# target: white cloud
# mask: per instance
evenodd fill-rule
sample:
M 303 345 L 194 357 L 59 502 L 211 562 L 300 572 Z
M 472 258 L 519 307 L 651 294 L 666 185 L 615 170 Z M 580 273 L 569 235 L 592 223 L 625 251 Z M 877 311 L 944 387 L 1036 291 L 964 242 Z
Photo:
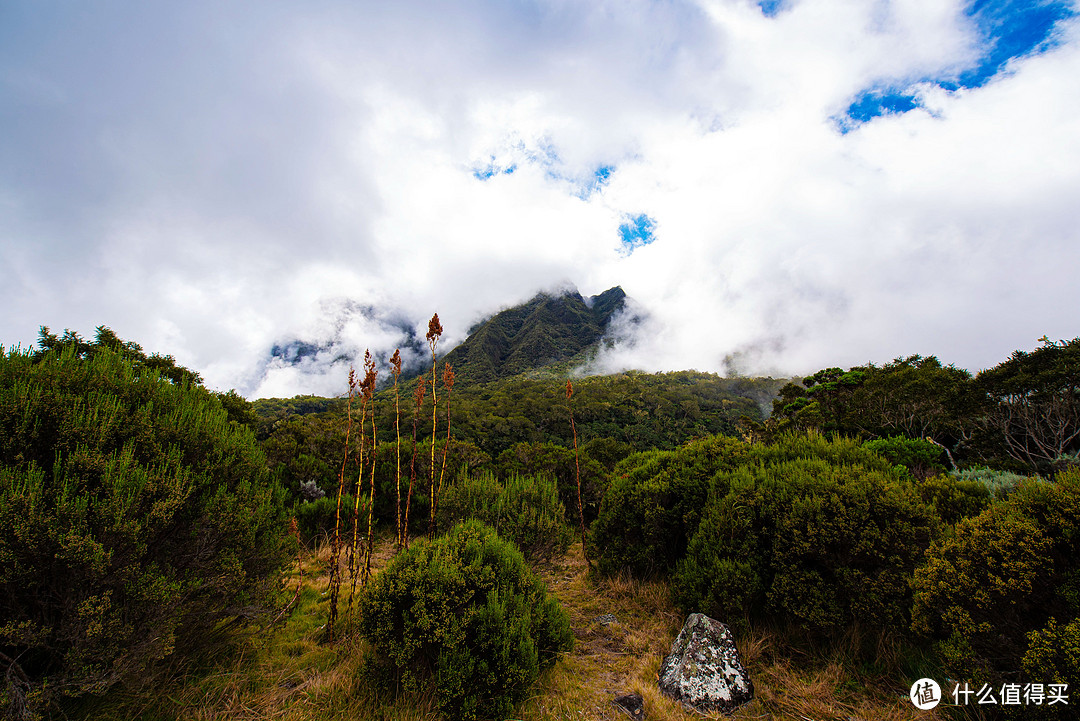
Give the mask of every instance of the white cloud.
M 3 121 L 0 150 L 10 161 L 0 175 L 2 341 L 32 343 L 38 323 L 90 332 L 99 323 L 200 370 L 211 385 L 260 396 L 343 391 L 348 355 L 403 344 L 403 318 L 422 336 L 431 313 L 439 311 L 450 347 L 482 316 L 568 281 L 588 296 L 619 283 L 648 316 L 634 339 L 602 359 L 604 366 L 799 373 L 919 352 L 977 370 L 1042 336 L 1073 337 L 1078 291 L 1069 274 L 1077 264 L 1080 73 L 1076 22 L 1066 23 L 1059 47 L 1013 63 L 1005 74 L 983 87 L 950 93 L 920 84 L 923 109 L 876 119 L 842 135 L 834 122 L 858 93 L 876 84 L 910 84 L 959 72 L 975 63 L 977 34 L 960 3 L 796 1 L 770 19 L 748 0 L 689 3 L 379 3 L 281 6 L 256 20 L 211 3 L 177 6 L 165 17 L 145 8 L 129 23 L 102 9 L 52 24 L 34 17 L 13 24 L 25 34 L 0 51 L 1 102 L 23 110 L 24 122 Z M 655 222 L 655 241 L 627 255 L 619 252 L 618 224 L 641 213 Z M 324 349 L 297 365 L 269 353 L 295 341 Z M 604 186 L 585 192 L 599 166 L 615 168 Z M 184 44 L 165 39 L 177 24 L 185 29 Z M 109 53 L 89 40 L 110 31 Z M 490 165 L 494 175 L 482 181 L 473 173 Z

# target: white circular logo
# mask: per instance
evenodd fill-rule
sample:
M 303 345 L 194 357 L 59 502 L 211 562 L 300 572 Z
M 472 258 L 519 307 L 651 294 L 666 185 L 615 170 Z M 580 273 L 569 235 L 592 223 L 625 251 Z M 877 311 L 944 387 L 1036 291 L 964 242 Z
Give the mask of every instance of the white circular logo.
M 915 707 L 921 710 L 929 710 L 934 708 L 941 702 L 941 691 L 939 686 L 933 679 L 927 678 L 921 678 L 912 685 L 910 692 L 910 697 L 911 701 Z

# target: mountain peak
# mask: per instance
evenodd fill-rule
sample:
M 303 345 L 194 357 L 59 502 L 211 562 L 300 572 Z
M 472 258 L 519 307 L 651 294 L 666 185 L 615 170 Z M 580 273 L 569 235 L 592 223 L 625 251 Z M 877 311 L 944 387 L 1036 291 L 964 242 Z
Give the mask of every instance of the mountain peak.
M 624 306 L 626 293 L 617 286 L 586 299 L 574 288 L 564 289 L 560 292 L 540 292 L 528 302 L 502 311 L 474 327 L 465 341 L 447 354 L 446 361 L 452 364 L 457 375 L 471 382 L 485 382 L 568 361 L 596 346 L 604 335 L 612 317 Z

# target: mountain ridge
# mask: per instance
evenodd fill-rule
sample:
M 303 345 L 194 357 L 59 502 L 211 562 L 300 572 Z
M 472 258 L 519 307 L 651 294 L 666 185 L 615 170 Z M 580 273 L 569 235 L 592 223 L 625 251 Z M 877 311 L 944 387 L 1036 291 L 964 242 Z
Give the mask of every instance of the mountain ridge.
M 585 298 L 575 289 L 558 294 L 541 292 L 525 303 L 501 311 L 470 329 L 467 339 L 448 352 L 442 359 L 452 365 L 457 376 L 470 383 L 482 383 L 542 369 L 566 362 L 600 345 L 614 316 L 625 307 L 626 295 L 620 286 L 616 286 L 599 294 Z

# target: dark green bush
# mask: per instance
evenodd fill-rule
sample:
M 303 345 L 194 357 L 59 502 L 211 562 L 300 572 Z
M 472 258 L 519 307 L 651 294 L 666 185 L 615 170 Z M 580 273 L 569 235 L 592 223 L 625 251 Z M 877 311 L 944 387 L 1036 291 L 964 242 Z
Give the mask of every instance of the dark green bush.
M 731 438 L 716 436 L 689 443 L 673 451 L 651 451 L 630 456 L 616 467 L 596 521 L 591 528 L 591 558 L 595 559 L 600 572 L 606 574 L 628 571 L 638 576 L 670 573 L 686 552 L 687 545 L 705 512 L 709 498 L 720 498 L 726 495 L 729 478 L 726 474 L 742 465 L 771 464 L 801 458 L 819 458 L 837 465 L 856 465 L 883 473 L 892 473 L 892 464 L 854 440 L 829 440 L 818 434 L 788 434 L 767 445 L 752 445 Z
M 564 520 L 565 511 L 557 490 L 555 481 L 549 477 L 512 476 L 505 482 L 501 482 L 490 474 L 481 474 L 461 480 L 444 490 L 439 506 L 439 528 L 449 528 L 459 521 L 475 519 L 492 526 L 503 539 L 513 542 L 531 562 L 550 560 L 556 554 L 564 554 L 571 542 L 571 532 Z
M 17 661 L 31 682 L 31 694 L 42 702 L 103 691 L 117 681 L 144 682 L 153 663 L 176 652 L 193 654 L 204 650 L 224 620 L 245 616 L 274 600 L 280 581 L 279 571 L 288 559 L 283 491 L 268 481 L 264 458 L 249 427 L 231 420 L 217 397 L 186 376 L 170 381 L 154 369 L 99 346 L 89 355 L 72 345 L 33 356 L 16 350 L 0 354 L 0 654 Z
M 332 537 L 337 515 L 337 497 L 336 492 L 332 495 L 328 495 L 313 501 L 296 503 L 294 511 L 298 524 L 298 529 L 304 544 L 316 544 Z M 342 528 L 351 531 L 356 499 L 354 495 L 344 494 L 341 501 L 341 518 Z M 367 496 L 362 496 L 360 504 L 360 513 L 366 531 Z
M 946 665 L 954 673 L 966 678 L 999 678 L 1020 670 L 1032 633 L 1047 628 L 1051 617 L 1067 628 L 1080 614 L 1080 471 L 1061 473 L 1053 483 L 1026 481 L 1004 500 L 993 504 L 978 516 L 961 520 L 954 533 L 934 546 L 926 565 L 915 573 L 915 590 L 912 625 L 915 631 L 932 638 Z
M 943 448 L 925 440 L 900 436 L 894 436 L 887 438 L 871 440 L 864 443 L 866 448 L 884 457 L 892 464 L 902 466 L 908 470 L 915 479 L 922 480 L 941 473 L 945 471 L 946 454 Z
M 573 449 L 550 443 L 519 443 L 499 454 L 496 463 L 497 474 L 505 478 L 515 475 L 528 476 L 549 476 L 555 479 L 559 496 L 566 510 L 566 517 L 573 525 L 578 526 L 578 489 L 577 474 L 580 467 L 581 491 L 584 521 L 587 525 L 595 518 L 606 487 L 607 474 L 599 463 L 582 454 L 576 459 Z
M 671 571 L 685 552 L 688 539 L 696 529 L 707 500 L 712 479 L 719 471 L 737 466 L 751 455 L 751 446 L 738 440 L 717 436 L 690 443 L 674 451 L 653 451 L 632 455 L 616 466 L 611 483 L 602 501 L 598 516 L 590 530 L 590 554 L 602 574 L 614 574 L 625 570 L 642 577 Z
M 1051 618 L 1043 629 L 1033 631 L 1028 634 L 1028 648 L 1022 660 L 1025 677 L 1033 681 L 1051 683 L 1066 683 L 1072 688 L 1080 688 L 1080 619 L 1075 619 L 1064 625 L 1059 625 L 1055 618 Z
M 969 480 L 951 473 L 932 476 L 914 483 L 914 487 L 924 502 L 933 507 L 941 520 L 950 525 L 957 523 L 960 519 L 976 516 L 988 507 L 993 500 L 993 495 L 985 485 L 975 480 Z
M 834 635 L 856 623 L 867 628 L 883 629 L 907 626 L 910 597 L 909 581 L 916 562 L 929 544 L 936 520 L 932 512 L 891 472 L 839 463 L 829 458 L 845 457 L 850 450 L 848 441 L 836 441 L 831 453 L 819 438 L 805 442 L 806 451 L 825 450 L 824 457 L 797 457 L 787 461 L 781 448 L 766 449 L 764 456 L 772 458 L 716 476 L 707 512 L 691 541 L 685 558 L 678 566 L 674 587 L 679 602 L 687 609 L 721 617 L 781 616 L 819 634 Z
M 440 711 L 447 719 L 504 718 L 524 697 L 542 669 L 554 663 L 558 653 L 570 650 L 573 640 L 568 617 L 555 599 L 548 597 L 543 583 L 530 572 L 520 551 L 480 521 L 466 521 L 432 542 L 419 541 L 393 559 L 365 590 L 360 602 L 360 631 L 374 646 L 375 663 L 386 663 L 407 692 L 432 689 Z
M 984 467 L 973 467 L 949 473 L 949 475 L 961 481 L 978 483 L 984 487 L 994 499 L 1003 499 L 1015 490 L 1023 481 L 1027 480 L 1029 476 L 1005 470 L 997 470 Z

